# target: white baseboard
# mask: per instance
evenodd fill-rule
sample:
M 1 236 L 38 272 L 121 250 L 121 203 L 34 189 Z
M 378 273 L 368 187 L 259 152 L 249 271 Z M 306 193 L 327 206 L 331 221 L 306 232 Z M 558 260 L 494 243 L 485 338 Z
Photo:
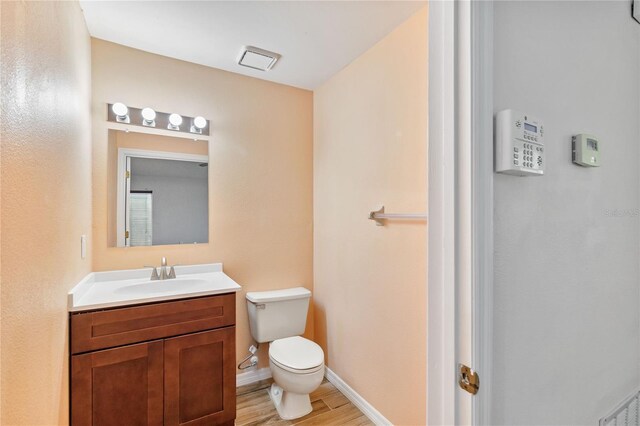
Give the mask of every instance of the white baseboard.
M 363 412 L 364 415 L 372 421 L 375 425 L 384 426 L 392 425 L 392 423 L 387 419 L 360 395 L 329 368 L 325 366 L 325 375 L 328 381 L 330 382 L 355 405 L 359 409 Z
M 258 369 L 254 369 L 236 375 L 236 386 L 238 387 L 254 383 L 263 380 L 270 378 L 272 375 L 269 367 Z

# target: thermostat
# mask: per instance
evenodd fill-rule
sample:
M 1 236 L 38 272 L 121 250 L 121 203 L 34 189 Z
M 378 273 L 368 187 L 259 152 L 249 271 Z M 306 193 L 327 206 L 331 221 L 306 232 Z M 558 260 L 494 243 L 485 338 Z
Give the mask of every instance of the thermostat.
M 543 175 L 546 162 L 544 152 L 544 127 L 541 120 L 524 113 L 509 109 L 498 112 L 496 116 L 496 152 L 495 156 L 496 172 L 520 176 L 535 175 Z
M 572 137 L 572 161 L 578 165 L 590 167 L 599 167 L 601 162 L 600 157 L 601 147 L 601 143 L 595 136 L 586 134 L 579 134 Z

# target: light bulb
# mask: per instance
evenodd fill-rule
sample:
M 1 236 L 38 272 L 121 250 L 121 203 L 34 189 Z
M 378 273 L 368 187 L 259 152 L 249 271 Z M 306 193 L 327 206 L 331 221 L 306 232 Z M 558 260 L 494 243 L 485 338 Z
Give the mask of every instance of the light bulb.
M 128 107 L 124 104 L 119 102 L 112 105 L 112 112 L 119 118 L 125 118 L 128 114 Z
M 169 116 L 169 120 L 170 128 L 176 129 L 181 125 L 183 120 L 182 118 L 179 114 L 173 113 Z
M 196 128 L 200 129 L 204 129 L 206 127 L 207 123 L 206 119 L 205 118 L 201 116 L 198 116 L 193 119 L 193 124 Z
M 155 120 L 156 116 L 156 112 L 151 108 L 147 107 L 143 109 L 142 108 L 141 114 L 143 118 L 148 124 L 152 123 Z

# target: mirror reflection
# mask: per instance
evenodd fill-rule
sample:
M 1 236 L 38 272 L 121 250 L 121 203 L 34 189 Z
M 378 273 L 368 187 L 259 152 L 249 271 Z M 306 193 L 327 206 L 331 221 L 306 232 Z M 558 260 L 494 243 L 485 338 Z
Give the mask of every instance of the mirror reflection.
M 208 243 L 208 142 L 142 133 L 109 130 L 108 163 L 108 208 L 109 246 L 118 247 Z

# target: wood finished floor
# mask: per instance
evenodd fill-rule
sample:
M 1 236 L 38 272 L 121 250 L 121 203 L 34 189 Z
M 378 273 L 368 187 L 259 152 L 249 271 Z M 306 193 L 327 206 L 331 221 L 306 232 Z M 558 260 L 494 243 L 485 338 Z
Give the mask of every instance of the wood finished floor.
M 237 409 L 236 426 L 273 425 L 328 425 L 368 426 L 374 424 L 339 391 L 329 382 L 325 379 L 318 389 L 310 395 L 313 411 L 305 417 L 289 421 L 280 419 L 267 391 L 273 381 L 269 379 L 249 385 L 237 388 Z

